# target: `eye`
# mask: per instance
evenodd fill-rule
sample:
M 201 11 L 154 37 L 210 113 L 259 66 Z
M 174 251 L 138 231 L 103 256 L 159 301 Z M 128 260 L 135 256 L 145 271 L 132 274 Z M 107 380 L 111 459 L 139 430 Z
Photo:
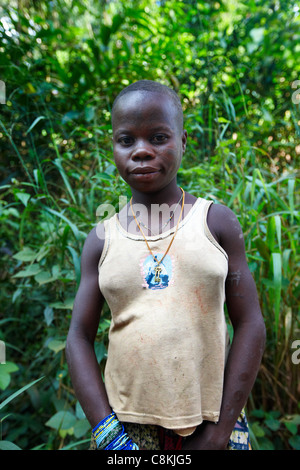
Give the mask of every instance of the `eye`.
M 123 136 L 118 139 L 118 143 L 122 144 L 120 145 L 128 146 L 132 144 L 133 142 L 133 138 L 129 136 Z
M 157 134 L 152 137 L 152 141 L 155 143 L 164 143 L 168 138 L 168 136 L 164 134 Z

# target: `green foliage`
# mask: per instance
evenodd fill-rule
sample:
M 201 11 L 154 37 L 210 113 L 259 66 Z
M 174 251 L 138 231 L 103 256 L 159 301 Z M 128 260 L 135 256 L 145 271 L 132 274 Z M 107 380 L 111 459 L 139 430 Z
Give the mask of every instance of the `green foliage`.
M 248 405 L 254 447 L 258 449 L 299 449 L 299 365 L 292 362 L 292 343 L 299 338 L 299 173 L 300 101 L 294 84 L 300 79 L 299 48 L 299 9 L 293 1 L 235 1 L 201 2 L 167 0 L 161 1 L 59 1 L 33 3 L 24 0 L 9 4 L 0 14 L 0 78 L 6 84 L 6 104 L 0 104 L 1 172 L 0 218 L 2 226 L 1 247 L 1 283 L 0 340 L 5 341 L 7 363 L 0 365 L 1 402 L 7 404 L 1 415 L 1 448 L 41 449 L 78 449 L 88 447 L 90 430 L 70 383 L 64 349 L 74 299 L 80 280 L 80 254 L 85 237 L 100 219 L 97 209 L 100 204 L 111 204 L 118 210 L 120 196 L 129 196 L 128 190 L 116 172 L 112 157 L 110 114 L 113 99 L 125 85 L 142 78 L 155 79 L 173 87 L 181 96 L 189 138 L 188 147 L 178 177 L 179 183 L 189 192 L 227 205 L 235 211 L 243 228 L 249 265 L 256 282 L 267 331 L 267 345 L 262 365 Z M 95 350 L 102 372 L 106 357 L 109 313 L 106 305 L 98 331 Z

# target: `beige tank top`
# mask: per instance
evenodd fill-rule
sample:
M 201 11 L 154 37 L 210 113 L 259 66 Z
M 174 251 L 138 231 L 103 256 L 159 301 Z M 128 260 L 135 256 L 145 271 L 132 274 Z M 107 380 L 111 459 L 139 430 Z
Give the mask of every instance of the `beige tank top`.
M 228 265 L 226 253 L 213 237 L 207 226 L 207 211 L 212 202 L 199 198 L 179 224 L 177 234 L 169 252 L 160 265 L 162 269 L 158 275 L 154 270 L 155 263 L 141 234 L 131 234 L 122 227 L 116 215 L 104 222 L 105 232 L 104 248 L 99 263 L 99 285 L 110 309 L 112 317 L 109 335 L 108 356 L 105 371 L 105 384 L 110 404 L 120 421 L 144 424 L 155 424 L 174 431 L 181 435 L 188 435 L 204 420 L 218 422 L 223 390 L 223 380 L 228 334 L 224 315 L 225 287 Z M 167 249 L 175 228 L 156 236 L 148 236 L 147 240 L 154 254 L 160 259 Z

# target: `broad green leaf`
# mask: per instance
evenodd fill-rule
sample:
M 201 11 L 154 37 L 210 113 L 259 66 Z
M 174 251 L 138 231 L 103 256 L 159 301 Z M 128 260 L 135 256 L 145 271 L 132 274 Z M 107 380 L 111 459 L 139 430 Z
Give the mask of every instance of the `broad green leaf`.
M 73 307 L 74 299 L 72 298 L 68 298 L 70 299 L 67 299 L 63 302 L 54 302 L 49 304 L 50 307 L 60 309 L 71 309 L 72 311 Z
M 254 422 L 251 427 L 254 434 L 257 438 L 262 437 L 265 435 L 265 432 L 258 422 Z
M 46 426 L 50 427 L 56 430 L 67 430 L 71 428 L 75 425 L 76 421 L 76 417 L 71 413 L 68 411 L 59 411 L 54 415 L 46 422 Z
M 11 277 L 15 278 L 18 278 L 34 276 L 39 272 L 41 271 L 41 269 L 40 265 L 35 263 L 29 266 L 24 270 L 19 271 L 19 272 Z
M 281 424 L 279 420 L 273 419 L 266 419 L 265 422 L 266 426 L 273 431 L 277 431 L 280 428 Z
M 51 282 L 54 280 L 56 280 L 49 272 L 45 271 L 41 271 L 35 276 L 35 280 L 41 285 L 46 283 Z
M 48 246 L 41 246 L 39 251 L 38 252 L 36 256 L 36 261 L 38 262 L 42 260 L 48 253 L 50 249 L 50 247 Z
M 76 438 L 80 438 L 84 436 L 91 428 L 91 427 L 87 419 L 83 419 L 76 421 L 76 422 L 74 426 L 74 434 Z
M 10 374 L 5 371 L 1 371 L 1 367 L 0 369 L 0 388 L 1 390 L 5 390 L 8 386 L 10 382 L 11 378 L 10 379 Z
M 65 348 L 66 343 L 65 341 L 57 340 L 53 339 L 55 340 L 51 340 L 47 345 L 47 347 L 56 353 L 57 353 Z
M 10 362 L 6 362 L 2 364 L 0 364 L 0 389 L 5 390 L 8 386 L 10 383 L 11 378 L 10 374 L 19 370 L 18 366 L 14 363 Z
M 299 424 L 300 426 L 300 414 L 293 414 L 295 415 L 290 415 L 286 416 L 284 420 L 283 420 L 285 423 L 290 422 L 288 423 L 293 423 L 298 426 Z
M 23 206 L 27 206 L 28 200 L 30 199 L 31 195 L 27 193 L 23 192 L 17 192 L 16 195 L 19 200 L 25 205 Z
M 22 450 L 21 448 L 12 442 L 4 440 L 1 440 L 0 443 L 0 450 Z
M 220 116 L 217 120 L 219 121 L 217 122 L 224 123 L 228 123 L 229 122 L 230 124 L 231 120 L 230 122 L 229 120 L 225 118 Z
M 111 175 L 104 172 L 100 173 L 97 173 L 94 177 L 94 179 L 100 179 L 104 180 L 111 181 L 114 179 Z
M 79 402 L 77 400 L 75 408 L 75 412 L 77 419 L 81 420 L 82 419 L 86 419 L 85 413 L 84 412 Z
M 16 371 L 20 369 L 19 368 L 15 363 L 11 362 L 5 362 L 4 364 L 0 364 L 0 372 L 3 371 L 8 372 L 6 373 L 11 373 Z
M 300 436 L 298 435 L 296 436 L 294 436 L 289 439 L 289 443 L 293 449 L 298 450 L 300 450 Z
M 298 430 L 298 426 L 295 423 L 291 422 L 284 422 L 284 423 L 286 427 L 292 435 L 296 435 Z
M 22 261 L 32 261 L 36 259 L 37 254 L 35 251 L 28 247 L 25 247 L 14 255 L 13 254 L 13 258 Z

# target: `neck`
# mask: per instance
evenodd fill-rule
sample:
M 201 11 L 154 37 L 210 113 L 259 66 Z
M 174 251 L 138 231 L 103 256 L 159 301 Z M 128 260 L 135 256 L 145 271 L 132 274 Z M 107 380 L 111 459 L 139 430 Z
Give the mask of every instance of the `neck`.
M 132 188 L 132 200 L 134 204 L 137 203 L 142 204 L 149 208 L 151 207 L 151 204 L 162 204 L 164 203 L 170 205 L 170 206 L 177 202 L 181 196 L 182 193 L 180 188 L 177 184 L 176 180 L 174 180 L 165 187 L 158 191 L 152 192 L 146 192 L 148 193 L 138 191 Z

